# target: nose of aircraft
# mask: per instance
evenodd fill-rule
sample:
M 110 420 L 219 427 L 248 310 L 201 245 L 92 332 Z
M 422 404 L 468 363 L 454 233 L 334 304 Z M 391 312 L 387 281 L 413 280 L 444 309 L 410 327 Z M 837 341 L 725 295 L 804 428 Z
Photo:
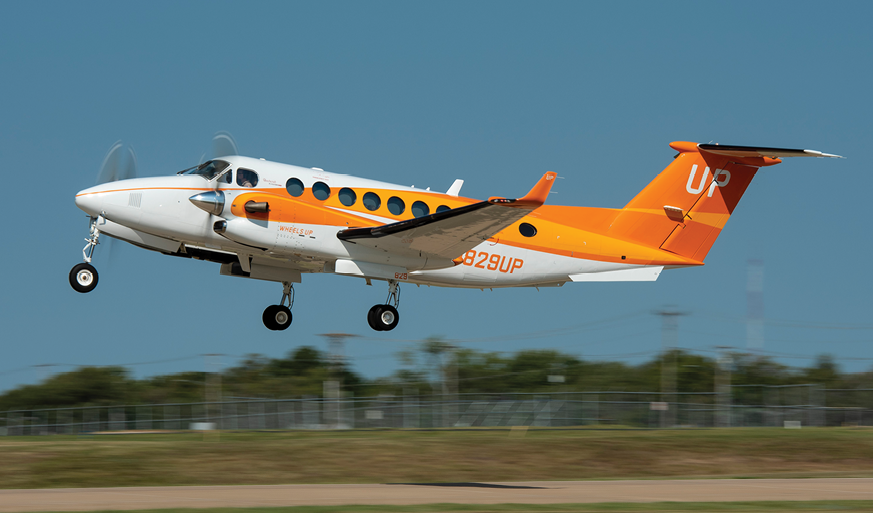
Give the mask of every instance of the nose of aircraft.
M 101 184 L 81 191 L 76 194 L 75 201 L 76 206 L 93 217 L 97 217 L 103 209 L 104 195 L 103 193 L 106 188 L 105 184 Z

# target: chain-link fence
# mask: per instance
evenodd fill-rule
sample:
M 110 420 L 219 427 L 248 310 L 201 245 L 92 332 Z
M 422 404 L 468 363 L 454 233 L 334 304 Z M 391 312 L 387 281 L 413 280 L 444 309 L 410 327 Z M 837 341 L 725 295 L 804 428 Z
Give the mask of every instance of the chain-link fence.
M 161 431 L 221 429 L 235 430 L 391 428 L 446 428 L 532 426 L 554 427 L 612 425 L 639 427 L 732 427 L 771 426 L 776 427 L 873 425 L 873 389 L 831 390 L 815 385 L 770 386 L 749 385 L 731 387 L 729 400 L 719 401 L 715 393 L 678 393 L 665 402 L 660 392 L 623 392 L 619 391 L 540 393 L 420 395 L 412 391 L 399 395 L 381 395 L 374 397 L 331 396 L 326 398 L 317 396 L 289 399 L 263 399 L 251 398 L 199 403 L 99 406 L 0 412 L 0 434 L 9 436 L 134 431 Z M 669 418 L 672 424 L 664 425 L 665 418 Z

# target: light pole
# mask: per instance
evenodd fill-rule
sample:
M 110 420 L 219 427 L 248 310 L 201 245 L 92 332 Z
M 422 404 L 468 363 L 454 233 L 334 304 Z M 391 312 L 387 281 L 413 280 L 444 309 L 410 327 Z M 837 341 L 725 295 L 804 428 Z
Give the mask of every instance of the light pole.
M 206 412 L 207 422 L 214 421 L 216 430 L 221 428 L 221 422 L 223 418 L 223 414 L 221 402 L 221 382 L 220 369 L 221 365 L 220 358 L 224 354 L 210 353 L 208 354 L 203 354 L 206 372 L 206 376 L 204 382 L 204 392 L 206 404 Z
M 332 413 L 334 414 L 333 425 L 335 430 L 341 426 L 342 421 L 341 412 L 341 377 L 340 373 L 344 360 L 344 343 L 347 338 L 359 337 L 359 335 L 344 333 L 327 333 L 318 335 L 327 338 L 328 342 L 331 380 L 324 383 L 324 392 L 325 400 L 332 400 L 335 406 Z
M 716 419 L 716 427 L 731 427 L 731 368 L 733 363 L 733 359 L 728 351 L 733 348 L 729 346 L 715 346 L 721 353 L 717 361 L 715 385 L 715 390 L 717 402 Z
M 430 355 L 431 362 L 436 362 L 436 368 L 441 384 L 441 396 L 442 426 L 447 427 L 453 424 L 450 418 L 456 418 L 455 411 L 457 406 L 458 380 L 457 346 L 446 342 L 438 338 L 433 337 L 423 341 L 423 350 Z M 443 359 L 443 353 L 452 352 L 452 359 L 451 363 Z
M 747 317 L 746 321 L 747 333 L 747 350 L 763 350 L 765 340 L 764 333 L 764 322 L 763 318 L 764 312 L 764 261 L 759 259 L 750 259 L 747 263 Z
M 661 368 L 661 401 L 667 406 L 660 411 L 660 428 L 673 427 L 676 421 L 676 360 L 675 349 L 678 344 L 678 318 L 689 314 L 677 310 L 671 307 L 666 308 L 653 313 L 662 319 L 662 353 Z M 670 407 L 671 399 L 674 404 L 672 408 Z

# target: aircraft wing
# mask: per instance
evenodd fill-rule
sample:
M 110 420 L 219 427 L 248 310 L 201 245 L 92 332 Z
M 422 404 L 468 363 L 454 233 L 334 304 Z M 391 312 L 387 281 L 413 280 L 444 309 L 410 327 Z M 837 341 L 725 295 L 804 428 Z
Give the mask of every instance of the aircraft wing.
M 381 226 L 361 228 L 351 228 L 338 232 L 337 237 L 341 240 L 371 247 L 402 255 L 423 256 L 452 260 L 516 222 L 543 204 L 554 182 L 557 173 L 547 172 L 527 195 L 518 199 L 494 197 L 484 201 L 430 215 Z

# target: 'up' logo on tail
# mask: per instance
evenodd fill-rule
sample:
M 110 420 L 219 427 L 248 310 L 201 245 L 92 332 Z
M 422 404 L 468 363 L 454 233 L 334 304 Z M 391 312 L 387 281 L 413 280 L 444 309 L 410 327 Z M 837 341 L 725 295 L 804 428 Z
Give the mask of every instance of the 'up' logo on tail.
M 694 164 L 691 169 L 689 177 L 686 185 L 686 189 L 688 193 L 696 195 L 701 193 L 706 185 L 710 172 L 710 168 L 706 167 L 701 177 L 697 188 L 693 187 L 693 182 L 699 165 Z M 721 169 L 717 169 L 710 184 L 707 196 L 711 198 L 716 186 L 723 187 L 729 183 L 732 174 L 727 170 Z M 723 180 L 718 180 L 723 175 Z

